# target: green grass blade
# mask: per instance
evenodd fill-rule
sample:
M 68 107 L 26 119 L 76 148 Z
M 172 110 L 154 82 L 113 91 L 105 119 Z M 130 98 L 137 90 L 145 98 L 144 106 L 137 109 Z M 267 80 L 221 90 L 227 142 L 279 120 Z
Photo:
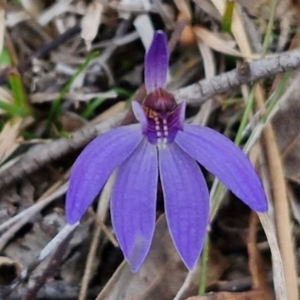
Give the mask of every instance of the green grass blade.
M 9 53 L 4 47 L 0 55 L 0 65 L 1 67 L 10 66 L 12 65 L 12 61 Z
M 225 11 L 222 20 L 222 31 L 224 32 L 231 33 L 231 29 L 233 14 L 235 5 L 235 1 L 233 0 L 228 0 L 225 6 Z
M 10 115 L 14 116 L 18 116 L 23 117 L 27 116 L 28 114 L 23 108 L 0 100 L 0 109 L 4 110 L 4 111 Z
M 89 119 L 94 112 L 106 99 L 104 98 L 97 98 L 91 102 L 84 111 L 81 116 L 86 119 Z
M 11 107 L 10 111 L 16 111 L 16 114 L 20 115 L 17 111 L 19 110 L 23 110 L 23 116 L 28 115 L 33 115 L 33 111 L 32 110 L 27 102 L 26 95 L 22 81 L 19 72 L 15 69 L 14 69 L 9 72 L 9 81 L 12 92 L 12 93 L 14 100 L 14 104 L 9 106 Z M 8 107 L 7 105 L 3 105 L 7 108 L 2 108 L 7 111 Z
M 61 113 L 61 103 L 66 94 L 68 93 L 72 85 L 76 79 L 80 74 L 82 72 L 86 69 L 92 59 L 96 57 L 99 53 L 97 52 L 92 52 L 86 59 L 79 67 L 77 70 L 62 89 L 59 96 L 58 97 L 53 103 L 49 114 L 46 126 L 46 132 L 49 132 L 50 126 L 51 128 L 51 123 L 55 121 Z

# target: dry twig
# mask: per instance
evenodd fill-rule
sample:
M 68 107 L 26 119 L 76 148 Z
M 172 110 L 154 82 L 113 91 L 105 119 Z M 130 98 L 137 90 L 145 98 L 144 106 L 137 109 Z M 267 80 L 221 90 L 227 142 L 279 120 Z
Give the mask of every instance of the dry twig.
M 214 77 L 210 79 L 206 79 L 179 90 L 174 93 L 179 103 L 185 98 L 191 104 L 199 104 L 203 103 L 210 98 L 218 94 L 226 92 L 243 84 L 250 83 L 254 81 L 288 71 L 294 70 L 300 67 L 300 51 L 294 51 L 271 58 L 258 60 L 249 63 L 249 72 L 246 76 L 240 74 L 239 69 L 233 70 Z M 61 157 L 73 150 L 82 148 L 86 144 L 93 138 L 102 133 L 118 125 L 124 116 L 124 112 L 115 116 L 103 123 L 93 126 L 88 126 L 75 132 L 71 139 L 63 138 L 57 140 L 47 145 L 38 145 L 33 147 L 14 165 L 3 171 L 0 175 L 0 188 L 1 188 L 37 170 L 43 165 Z M 141 89 L 141 96 L 145 92 Z M 129 121 L 124 120 L 123 125 Z

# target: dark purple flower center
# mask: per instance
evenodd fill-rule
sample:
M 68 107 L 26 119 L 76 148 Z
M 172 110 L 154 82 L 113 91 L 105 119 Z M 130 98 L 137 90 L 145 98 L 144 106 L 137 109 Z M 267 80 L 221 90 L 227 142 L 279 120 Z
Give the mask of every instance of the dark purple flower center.
M 183 129 L 182 106 L 177 104 L 173 96 L 169 93 L 163 89 L 159 88 L 149 94 L 148 94 L 144 102 L 143 107 L 148 122 L 147 126 L 143 132 L 147 137 L 150 143 L 155 144 L 160 148 L 165 148 L 167 144 L 173 142 L 174 139 L 178 131 Z

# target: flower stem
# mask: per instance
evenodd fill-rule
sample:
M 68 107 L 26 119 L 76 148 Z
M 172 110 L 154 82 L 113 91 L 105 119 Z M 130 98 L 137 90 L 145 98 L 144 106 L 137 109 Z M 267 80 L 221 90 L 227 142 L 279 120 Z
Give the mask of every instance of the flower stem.
M 210 224 L 211 223 L 212 223 L 216 216 L 220 205 L 224 195 L 227 189 L 226 188 L 216 177 L 211 188 L 210 196 L 212 200 L 211 203 Z
M 209 234 L 207 234 L 204 244 L 203 251 L 201 257 L 201 263 L 200 276 L 199 281 L 200 281 L 199 285 L 198 294 L 201 295 L 205 294 L 207 279 L 207 274 L 209 255 L 209 247 L 210 243 Z
M 237 134 L 234 141 L 236 145 L 240 146 L 239 145 L 241 144 L 242 136 L 243 132 L 247 125 L 249 118 L 249 116 L 252 110 L 255 98 L 254 95 L 255 86 L 251 90 L 244 112 L 242 118 Z

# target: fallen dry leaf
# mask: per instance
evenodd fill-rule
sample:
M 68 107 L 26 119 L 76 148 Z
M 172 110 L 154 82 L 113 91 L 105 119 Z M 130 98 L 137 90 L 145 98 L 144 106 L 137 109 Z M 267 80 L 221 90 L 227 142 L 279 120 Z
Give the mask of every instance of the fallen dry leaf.
M 154 299 L 167 300 L 174 298 L 180 288 L 185 280 L 187 274 L 187 270 L 181 261 L 174 247 L 170 237 L 165 218 L 162 216 L 157 222 L 155 234 L 152 246 L 148 256 L 138 273 L 132 274 L 127 263 L 122 264 L 96 300 L 116 300 L 120 299 L 125 300 L 135 300 L 139 299 L 144 300 L 150 300 Z M 207 284 L 211 284 L 220 278 L 228 266 L 228 262 L 226 258 L 220 254 L 220 252 L 212 247 L 209 260 Z M 184 298 L 194 294 L 198 291 L 200 269 L 199 266 L 183 294 Z
M 81 24 L 82 28 L 81 36 L 85 41 L 87 48 L 88 51 L 92 50 L 91 49 L 91 44 L 92 42 L 95 38 L 97 34 L 99 25 L 100 25 L 101 21 L 101 17 L 103 9 L 103 5 L 100 3 L 95 1 L 91 3 L 90 3 L 88 7 L 85 15 L 82 20 Z
M 299 116 L 300 114 L 299 87 L 291 93 L 289 100 L 285 102 L 273 119 L 273 124 L 276 135 L 279 148 L 284 164 L 285 169 L 285 173 L 288 178 L 297 182 L 300 182 L 300 130 L 299 132 L 300 124 L 300 120 Z
M 266 300 L 263 292 L 259 291 L 248 291 L 250 292 L 236 293 L 225 292 L 215 293 L 210 293 L 206 295 L 202 296 L 197 296 L 188 298 L 185 300 Z
M 96 299 L 98 300 L 135 300 L 139 299 L 148 300 L 153 299 L 168 300 L 173 298 L 185 279 L 187 272 L 176 251 L 170 238 L 165 218 L 161 217 L 158 221 L 156 227 L 153 243 L 149 253 L 146 259 L 138 273 L 134 274 L 131 271 L 128 264 L 124 263 L 120 266 L 106 286 Z
M 270 296 L 271 292 L 269 289 L 267 281 L 267 268 L 266 263 L 263 259 L 262 255 L 259 250 L 257 244 L 257 239 L 256 234 L 257 236 L 258 217 L 256 213 L 251 212 L 249 226 L 249 230 L 247 246 L 248 250 L 249 259 L 248 263 L 249 265 L 249 269 L 252 279 L 252 288 L 256 290 L 262 290 L 265 294 L 265 298 L 270 298 L 266 296 L 268 295 Z
M 218 283 L 220 279 L 224 273 L 228 269 L 230 264 L 228 258 L 221 254 L 217 247 L 211 243 L 209 249 L 209 255 L 207 271 L 206 286 L 208 287 L 213 286 Z M 198 292 L 199 287 L 200 269 L 200 264 L 198 264 L 195 269 L 189 274 L 190 278 L 184 282 L 184 288 L 178 292 L 176 299 L 184 299 L 187 297 L 194 295 Z

